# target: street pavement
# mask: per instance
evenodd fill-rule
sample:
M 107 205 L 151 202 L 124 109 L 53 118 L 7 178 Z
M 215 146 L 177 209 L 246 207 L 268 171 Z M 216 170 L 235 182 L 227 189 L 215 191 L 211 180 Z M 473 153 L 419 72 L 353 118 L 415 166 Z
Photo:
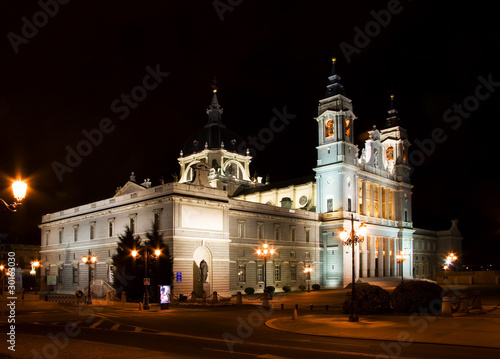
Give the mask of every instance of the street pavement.
M 277 294 L 271 302 L 275 311 L 279 310 L 282 315 L 266 320 L 266 326 L 279 331 L 291 332 L 308 336 L 316 336 L 386 341 L 386 352 L 394 356 L 404 347 L 413 343 L 443 344 L 500 349 L 500 308 L 497 308 L 500 298 L 499 285 L 482 287 L 466 286 L 450 288 L 458 292 L 465 292 L 477 289 L 484 290 L 486 294 L 483 300 L 483 311 L 477 310 L 468 314 L 464 313 L 455 314 L 451 317 L 445 317 L 426 315 L 400 315 L 396 314 L 359 316 L 359 322 L 348 322 L 348 315 L 341 313 L 339 308 L 349 290 L 327 290 L 296 293 Z M 50 338 L 47 333 L 18 335 L 16 341 L 16 352 L 7 351 L 5 346 L 0 347 L 0 358 L 39 358 L 59 357 L 57 352 L 62 349 L 69 350 L 73 353 L 85 353 L 92 347 L 92 358 L 123 358 L 124 352 L 129 357 L 135 356 L 150 359 L 175 357 L 183 359 L 178 354 L 170 356 L 164 352 L 137 348 L 125 345 L 105 344 L 74 338 L 67 338 L 54 332 L 55 337 Z M 244 297 L 243 304 L 247 306 L 261 306 L 256 296 Z M 131 308 L 127 311 L 139 314 L 139 308 Z M 295 304 L 298 308 L 297 315 L 293 320 Z M 153 304 L 150 311 L 160 311 Z M 4 316 L 0 323 L 6 324 Z M 385 286 L 390 290 L 389 283 Z M 3 352 L 9 356 L 2 356 Z M 324 308 L 329 304 L 329 309 Z

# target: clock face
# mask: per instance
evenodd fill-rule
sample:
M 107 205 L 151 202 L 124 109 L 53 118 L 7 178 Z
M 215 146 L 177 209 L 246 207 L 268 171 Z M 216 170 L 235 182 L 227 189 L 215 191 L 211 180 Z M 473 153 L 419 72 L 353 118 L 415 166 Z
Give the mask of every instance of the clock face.
M 305 206 L 307 204 L 308 200 L 307 196 L 303 195 L 304 196 L 301 196 L 299 200 L 299 204 L 302 206 Z
M 329 176 L 326 180 L 326 183 L 329 185 L 333 183 L 333 177 Z

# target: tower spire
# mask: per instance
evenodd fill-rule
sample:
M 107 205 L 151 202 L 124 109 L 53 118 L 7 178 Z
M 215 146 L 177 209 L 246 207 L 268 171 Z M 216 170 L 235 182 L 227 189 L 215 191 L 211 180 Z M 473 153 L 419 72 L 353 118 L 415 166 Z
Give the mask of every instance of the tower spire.
M 397 116 L 398 112 L 395 108 L 394 105 L 394 99 L 395 97 L 392 93 L 390 96 L 390 107 L 388 111 L 388 116 L 386 119 L 386 123 L 385 127 L 387 128 L 394 127 L 399 125 L 399 117 Z
M 221 124 L 221 115 L 223 114 L 223 110 L 220 105 L 218 101 L 217 94 L 218 87 L 216 85 L 217 82 L 215 76 L 211 85 L 212 89 L 213 95 L 211 103 L 206 112 L 208 116 L 208 122 L 207 126 L 209 126 L 215 124 Z
M 340 83 L 341 78 L 336 72 L 336 59 L 334 56 L 332 59 L 332 67 L 331 74 L 328 78 L 329 82 L 330 83 L 326 86 L 327 88 L 325 95 L 327 97 L 328 97 L 340 94 L 344 95 L 344 89 L 342 85 Z

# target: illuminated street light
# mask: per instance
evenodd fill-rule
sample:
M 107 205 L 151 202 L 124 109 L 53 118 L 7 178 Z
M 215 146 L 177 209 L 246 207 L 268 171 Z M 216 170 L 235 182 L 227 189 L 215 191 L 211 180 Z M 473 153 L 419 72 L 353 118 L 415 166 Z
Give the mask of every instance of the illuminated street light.
M 355 233 L 354 228 L 354 216 L 355 215 L 351 214 L 351 230 L 350 235 L 346 229 L 342 229 L 339 233 L 339 237 L 343 242 L 345 246 L 352 246 L 352 284 L 351 305 L 351 309 L 349 319 L 350 322 L 357 322 L 359 319 L 355 312 L 355 306 L 354 304 L 356 299 L 355 284 L 355 244 L 363 242 L 364 238 L 366 234 L 366 225 L 363 223 L 361 223 L 358 229 L 358 234 Z
M 30 274 L 32 275 L 36 275 L 36 267 L 37 269 L 40 265 L 39 261 L 32 261 L 30 262 L 31 266 L 31 269 Z
M 275 252 L 273 248 L 269 248 L 269 246 L 267 243 L 263 243 L 262 249 L 259 247 L 256 252 L 258 256 L 264 259 L 264 292 L 267 293 L 267 264 L 267 260 L 273 256 Z
M 27 190 L 27 184 L 20 180 L 16 180 L 18 181 L 13 182 L 12 187 L 13 195 L 16 201 L 15 201 L 11 204 L 9 204 L 4 200 L 0 198 L 0 204 L 4 206 L 5 208 L 6 209 L 12 212 L 16 212 L 17 210 L 17 206 L 22 204 L 22 200 L 25 198 Z
M 310 281 L 312 269 L 309 265 L 308 267 L 304 268 L 304 273 L 306 277 L 307 283 L 307 288 L 308 294 L 310 291 Z
M 151 249 L 151 256 L 153 252 L 157 260 L 161 254 L 161 250 L 159 249 L 154 250 L 151 246 L 146 245 L 138 250 L 135 249 L 131 251 L 131 253 L 134 259 L 140 257 L 140 251 L 144 252 L 145 261 L 144 291 L 145 290 L 143 309 L 146 310 L 150 310 L 149 301 L 149 290 L 148 290 L 150 282 L 150 278 L 148 278 L 148 271 L 147 269 L 150 253 L 147 249 Z
M 401 264 L 401 273 L 402 283 L 404 280 L 404 261 L 408 259 L 409 258 L 409 254 L 408 254 L 403 251 L 399 251 L 401 252 L 397 255 L 396 256 L 397 262 Z
M 90 248 L 88 252 L 88 257 L 84 255 L 82 258 L 83 263 L 87 264 L 88 266 L 88 298 L 87 302 L 88 304 L 92 304 L 91 293 L 91 265 L 97 262 L 97 258 L 95 255 L 91 255 Z
M 0 270 L 2 277 L 2 289 L 1 293 L 2 295 L 4 294 L 5 282 L 5 277 L 4 268 L 6 267 L 2 264 L 1 266 L 0 264 Z

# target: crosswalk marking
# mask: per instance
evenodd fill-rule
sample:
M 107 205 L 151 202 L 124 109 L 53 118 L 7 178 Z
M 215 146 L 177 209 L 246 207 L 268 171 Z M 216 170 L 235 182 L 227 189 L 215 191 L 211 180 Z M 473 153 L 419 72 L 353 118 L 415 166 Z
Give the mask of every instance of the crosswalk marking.
M 105 319 L 103 318 L 101 319 L 90 326 L 90 328 L 95 328 L 103 322 L 104 322 Z
M 120 324 L 119 323 L 115 323 L 111 328 L 111 330 L 117 330 L 120 326 Z

